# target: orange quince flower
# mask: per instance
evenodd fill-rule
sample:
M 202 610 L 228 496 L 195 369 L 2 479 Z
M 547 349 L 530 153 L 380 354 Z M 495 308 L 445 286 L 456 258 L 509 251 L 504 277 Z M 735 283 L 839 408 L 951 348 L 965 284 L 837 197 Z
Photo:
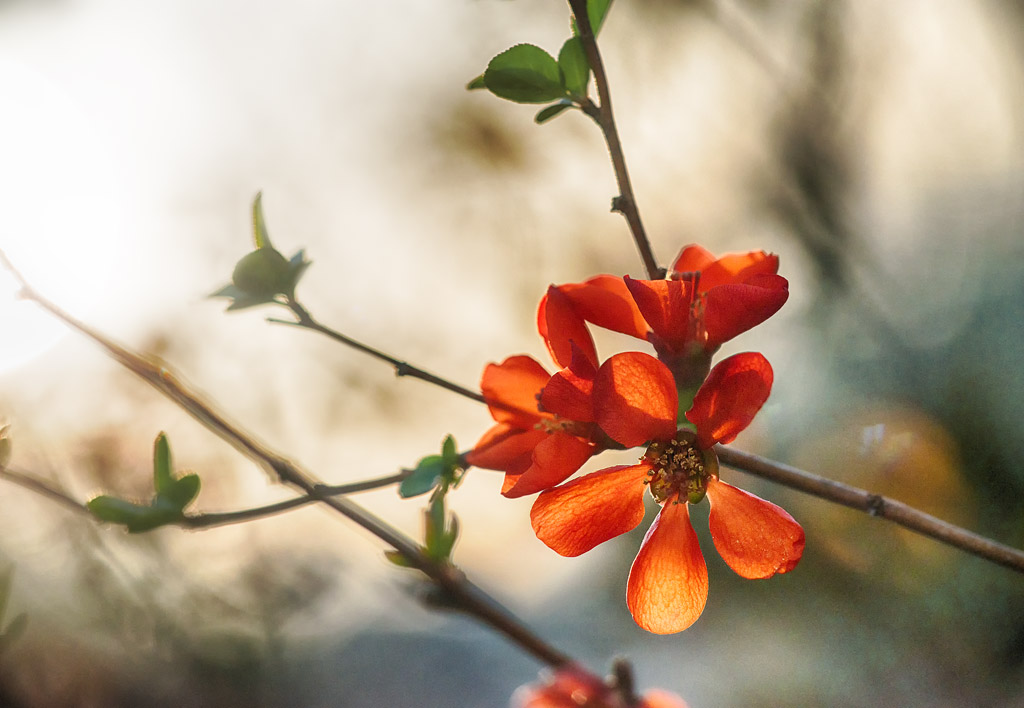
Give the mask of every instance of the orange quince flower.
M 543 685 L 533 685 L 521 687 L 513 697 L 513 707 L 518 708 L 627 708 L 620 692 L 585 670 L 576 666 L 569 665 L 559 668 Z M 687 708 L 687 704 L 679 697 L 666 691 L 655 689 L 633 704 L 630 708 Z
M 714 367 L 696 395 L 687 416 L 695 431 L 674 428 L 678 400 L 673 377 L 665 365 L 642 352 L 613 355 L 600 369 L 594 389 L 595 420 L 611 438 L 629 447 L 652 441 L 637 465 L 612 467 L 592 473 L 541 493 L 531 509 L 531 522 L 538 539 L 563 556 L 577 556 L 610 539 L 634 529 L 644 518 L 643 490 L 646 485 L 663 508 L 648 531 L 632 567 L 627 584 L 627 604 L 636 623 L 648 631 L 665 635 L 686 629 L 699 617 L 707 601 L 708 572 L 686 506 L 707 496 L 711 505 L 709 522 L 713 543 L 726 563 L 743 578 L 765 578 L 794 569 L 803 553 L 804 532 L 788 513 L 777 506 L 719 480 L 714 444 L 731 442 L 748 425 L 768 397 L 774 374 L 762 354 L 747 352 L 727 358 Z
M 779 256 L 761 251 L 725 255 L 717 259 L 705 249 L 695 244 L 683 249 L 665 280 L 638 280 L 601 275 L 583 282 L 550 287 L 538 310 L 538 328 L 554 359 L 566 367 L 572 341 L 596 363 L 593 341 L 585 326 L 586 322 L 652 342 L 660 357 L 668 361 L 713 353 L 723 343 L 764 321 L 780 309 L 788 298 L 788 280 L 777 275 Z
M 589 418 L 574 399 L 565 410 L 550 400 L 554 407 L 542 410 L 540 406 L 541 392 L 552 378 L 540 363 L 528 356 L 519 355 L 507 358 L 500 364 L 488 364 L 482 376 L 481 389 L 496 424 L 485 433 L 466 457 L 467 463 L 477 467 L 505 471 L 502 495 L 513 498 L 531 494 L 561 483 L 601 449 L 590 439 L 597 431 L 591 414 Z M 572 372 L 559 378 L 569 381 Z M 581 391 L 580 395 L 586 398 L 587 391 Z M 583 378 L 577 385 L 586 385 Z

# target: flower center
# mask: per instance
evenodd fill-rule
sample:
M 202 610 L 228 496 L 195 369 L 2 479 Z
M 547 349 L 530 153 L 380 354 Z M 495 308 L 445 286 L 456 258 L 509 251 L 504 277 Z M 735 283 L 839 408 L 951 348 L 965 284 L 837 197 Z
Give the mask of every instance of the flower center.
M 708 480 L 718 475 L 718 460 L 713 450 L 701 450 L 696 444 L 696 435 L 688 430 L 679 430 L 671 440 L 653 442 L 640 461 L 651 465 L 650 478 L 647 482 L 653 497 L 661 504 L 675 495 L 684 496 L 689 503 L 697 503 L 705 496 Z

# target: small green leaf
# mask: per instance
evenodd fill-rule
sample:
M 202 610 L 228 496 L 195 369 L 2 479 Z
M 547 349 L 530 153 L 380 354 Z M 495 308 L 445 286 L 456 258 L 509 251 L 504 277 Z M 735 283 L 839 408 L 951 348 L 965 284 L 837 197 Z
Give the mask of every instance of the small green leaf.
M 544 103 L 556 100 L 565 95 L 558 64 L 555 59 L 542 49 L 534 45 L 526 44 L 519 44 L 494 57 L 490 62 L 484 75 L 487 88 L 497 96 L 519 103 Z
M 236 311 L 256 306 L 267 304 L 276 304 L 279 302 L 273 297 L 250 297 L 246 296 L 235 299 L 226 309 L 226 311 Z
M 558 57 L 558 65 L 562 72 L 565 88 L 570 94 L 582 98 L 586 96 L 590 70 L 582 42 L 578 37 L 572 37 L 563 44 Z
M 594 36 L 597 36 L 603 24 L 612 2 L 612 0 L 587 0 L 587 13 Z M 572 29 L 574 36 L 579 36 L 579 31 L 578 26 L 574 17 L 572 24 Z
M 546 122 L 561 114 L 565 110 L 575 106 L 570 100 L 564 100 L 546 107 L 537 113 L 534 119 L 536 123 L 541 124 Z
M 455 467 L 459 465 L 459 458 L 454 437 L 449 434 L 444 440 L 442 446 L 442 459 L 446 467 Z
M 308 267 L 311 265 L 311 261 L 306 259 L 304 249 L 301 249 L 292 256 L 288 261 L 289 267 L 289 288 L 283 293 L 293 298 L 295 288 Z
M 443 559 L 449 559 L 453 550 L 458 537 L 459 529 L 458 517 L 452 512 L 450 524 L 443 535 L 439 550 Z
M 466 89 L 469 90 L 486 89 L 487 85 L 485 81 L 485 75 L 481 74 L 473 79 L 467 84 Z
M 154 447 L 154 489 L 158 495 L 163 494 L 173 486 L 174 482 L 171 473 L 171 458 L 169 446 L 165 432 L 160 432 L 155 440 Z
M 384 553 L 385 558 L 390 562 L 399 567 L 408 568 L 414 567 L 402 553 L 396 550 L 386 550 Z
M 254 241 L 256 249 L 272 248 L 262 208 L 262 192 L 258 192 L 253 202 L 252 209 L 253 233 Z
M 86 506 L 95 517 L 102 521 L 126 526 L 129 532 L 136 533 L 147 531 L 161 526 L 179 521 L 183 515 L 179 508 L 176 512 L 173 508 L 146 506 L 141 505 L 111 496 L 101 495 L 90 500 Z
M 179 511 L 183 510 L 185 506 L 192 502 L 198 494 L 201 486 L 200 478 L 197 474 L 191 473 L 183 476 L 173 482 L 169 489 L 158 494 L 154 503 L 155 507 L 160 500 L 165 500 Z
M 409 498 L 422 495 L 434 489 L 442 478 L 445 471 L 445 463 L 440 455 L 431 455 L 421 459 L 413 473 L 404 479 L 399 486 L 399 496 L 403 498 Z
M 211 298 L 219 297 L 236 298 L 244 296 L 244 292 L 240 290 L 233 284 L 228 284 L 211 293 L 206 297 Z
M 292 269 L 288 261 L 277 251 L 272 248 L 261 248 L 246 255 L 236 264 L 232 277 L 233 284 L 247 296 L 253 298 L 259 297 L 272 299 L 276 294 L 288 294 L 292 287 L 291 273 Z

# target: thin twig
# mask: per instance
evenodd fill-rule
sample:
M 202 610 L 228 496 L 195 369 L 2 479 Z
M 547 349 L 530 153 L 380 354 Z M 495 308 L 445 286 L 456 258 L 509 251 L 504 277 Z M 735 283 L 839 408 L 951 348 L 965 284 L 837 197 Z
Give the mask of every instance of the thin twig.
M 946 522 L 899 501 L 858 488 L 812 474 L 803 470 L 750 453 L 717 445 L 716 450 L 721 462 L 731 467 L 826 500 L 866 512 L 872 516 L 886 519 L 918 533 L 1019 572 L 1024 572 L 1024 551 L 997 542 Z
M 664 277 L 664 270 L 658 264 L 642 223 L 631 184 L 624 154 L 617 130 L 613 112 L 607 78 L 588 13 L 586 0 L 568 0 L 579 31 L 579 36 L 585 50 L 588 62 L 593 73 L 600 103 L 595 114 L 592 104 L 583 106 L 584 112 L 597 121 L 605 138 L 613 166 L 620 193 L 613 201 L 611 210 L 620 212 L 626 220 L 650 280 Z
M 25 472 L 15 470 L 9 467 L 0 467 L 0 479 L 6 480 L 43 496 L 61 505 L 74 511 L 91 515 L 87 507 L 47 481 Z
M 494 599 L 473 583 L 457 568 L 449 563 L 437 562 L 425 555 L 417 542 L 347 498 L 328 496 L 322 482 L 302 470 L 292 461 L 277 453 L 230 421 L 188 388 L 164 365 L 153 362 L 121 346 L 72 316 L 34 290 L 0 250 L 0 262 L 6 265 L 21 283 L 21 296 L 37 303 L 56 317 L 100 346 L 114 359 L 141 378 L 243 454 L 259 464 L 283 482 L 294 486 L 357 524 L 399 552 L 411 566 L 423 572 L 450 598 L 452 605 L 487 624 L 543 663 L 556 667 L 570 662 L 571 658 L 534 633 Z
M 205 513 L 187 515 L 178 525 L 189 529 L 202 529 L 251 521 L 286 512 L 296 508 L 319 502 L 317 498 L 306 495 L 263 506 L 233 512 Z M 377 489 L 399 483 L 408 476 L 411 470 L 404 470 L 399 473 L 385 477 L 342 485 L 321 485 L 320 490 L 324 495 L 339 496 Z
M 479 393 L 466 388 L 419 368 L 351 338 L 315 320 L 301 304 L 293 299 L 289 299 L 285 305 L 296 315 L 296 321 L 291 321 L 268 317 L 267 322 L 303 328 L 320 333 L 332 339 L 390 364 L 394 367 L 397 376 L 407 376 L 420 379 L 476 401 L 485 402 L 484 397 Z

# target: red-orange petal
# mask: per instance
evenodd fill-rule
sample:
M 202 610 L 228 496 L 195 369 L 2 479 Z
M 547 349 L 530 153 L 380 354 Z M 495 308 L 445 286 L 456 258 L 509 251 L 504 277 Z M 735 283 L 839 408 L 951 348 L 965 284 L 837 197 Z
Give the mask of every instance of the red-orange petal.
M 481 390 L 488 404 L 490 412 L 495 421 L 512 425 L 524 429 L 529 429 L 542 417 L 538 409 L 537 396 L 550 377 L 543 366 L 529 356 L 519 355 L 507 358 L 500 364 L 488 364 L 485 368 L 481 382 Z
M 652 689 L 645 694 L 638 707 L 639 708 L 688 708 L 688 704 L 675 694 L 659 689 Z
M 573 343 L 597 367 L 597 355 L 593 340 L 581 314 L 577 312 L 573 303 L 559 287 L 551 285 L 542 299 L 538 308 L 537 322 L 538 330 L 555 362 L 562 368 L 569 367 L 572 361 Z
M 581 377 L 568 368 L 560 371 L 553 375 L 542 391 L 541 398 L 541 404 L 544 410 L 569 420 L 581 422 L 591 422 L 595 421 L 592 394 L 594 379 Z
M 702 269 L 700 278 L 699 291 L 703 293 L 717 286 L 744 282 L 755 275 L 762 274 L 777 274 L 779 259 L 777 255 L 768 253 L 764 251 L 752 251 L 745 253 L 733 253 L 724 255 Z
M 714 255 L 708 250 L 697 244 L 690 244 L 682 249 L 672 266 L 672 270 L 683 273 L 699 272 L 716 261 Z
M 657 634 L 667 634 L 681 631 L 693 624 L 703 611 L 708 595 L 708 574 L 696 535 L 690 523 L 687 504 L 668 500 L 648 531 L 631 569 L 627 586 L 627 604 L 634 619 L 641 628 Z
M 643 492 L 645 488 L 643 483 L 650 469 L 649 465 L 616 466 L 583 476 L 564 485 L 545 491 L 538 496 L 531 510 L 531 522 L 536 535 L 541 541 L 561 555 L 573 557 L 586 552 L 603 542 L 634 529 L 644 517 Z
M 802 557 L 806 538 L 802 527 L 783 508 L 714 478 L 708 482 L 707 494 L 711 507 L 709 523 L 712 538 L 716 548 L 729 567 L 742 577 L 750 579 L 761 579 L 792 570 Z
M 561 431 L 557 431 L 549 435 L 535 446 L 532 456 L 531 465 L 514 479 L 510 479 L 511 475 L 507 475 L 501 493 L 508 498 L 516 498 L 548 489 L 562 482 L 578 470 L 594 453 L 595 447 L 586 441 Z
M 744 283 L 721 285 L 710 290 L 704 297 L 704 308 L 703 323 L 707 336 L 706 347 L 710 350 L 763 322 L 777 312 L 785 303 L 789 297 L 788 281 L 781 276 L 770 274 L 756 275 Z
M 634 280 L 626 276 L 624 282 L 651 329 L 659 338 L 671 346 L 678 348 L 684 343 L 691 329 L 692 285 L 688 282 L 677 280 Z
M 548 436 L 543 430 L 525 430 L 506 424 L 498 424 L 490 428 L 481 438 L 467 456 L 467 461 L 470 465 L 481 468 L 507 471 L 519 467 L 523 469 L 528 466 L 534 448 Z
M 603 328 L 629 335 L 641 339 L 646 339 L 649 328 L 624 282 L 623 278 L 609 275 L 598 275 L 582 283 L 568 284 L 559 287 L 573 303 L 576 310 L 585 320 Z
M 673 376 L 665 365 L 650 355 L 638 352 L 626 352 L 612 356 L 598 370 L 593 390 L 594 412 L 599 426 L 614 440 L 627 447 L 637 446 L 650 440 L 671 438 L 675 433 L 677 425 L 678 397 Z
M 769 396 L 773 379 L 772 367 L 764 356 L 755 352 L 745 352 L 730 357 L 720 362 L 713 368 L 695 396 L 692 407 L 685 416 L 696 426 L 699 447 L 706 449 L 717 443 L 729 443 L 748 426 Z

